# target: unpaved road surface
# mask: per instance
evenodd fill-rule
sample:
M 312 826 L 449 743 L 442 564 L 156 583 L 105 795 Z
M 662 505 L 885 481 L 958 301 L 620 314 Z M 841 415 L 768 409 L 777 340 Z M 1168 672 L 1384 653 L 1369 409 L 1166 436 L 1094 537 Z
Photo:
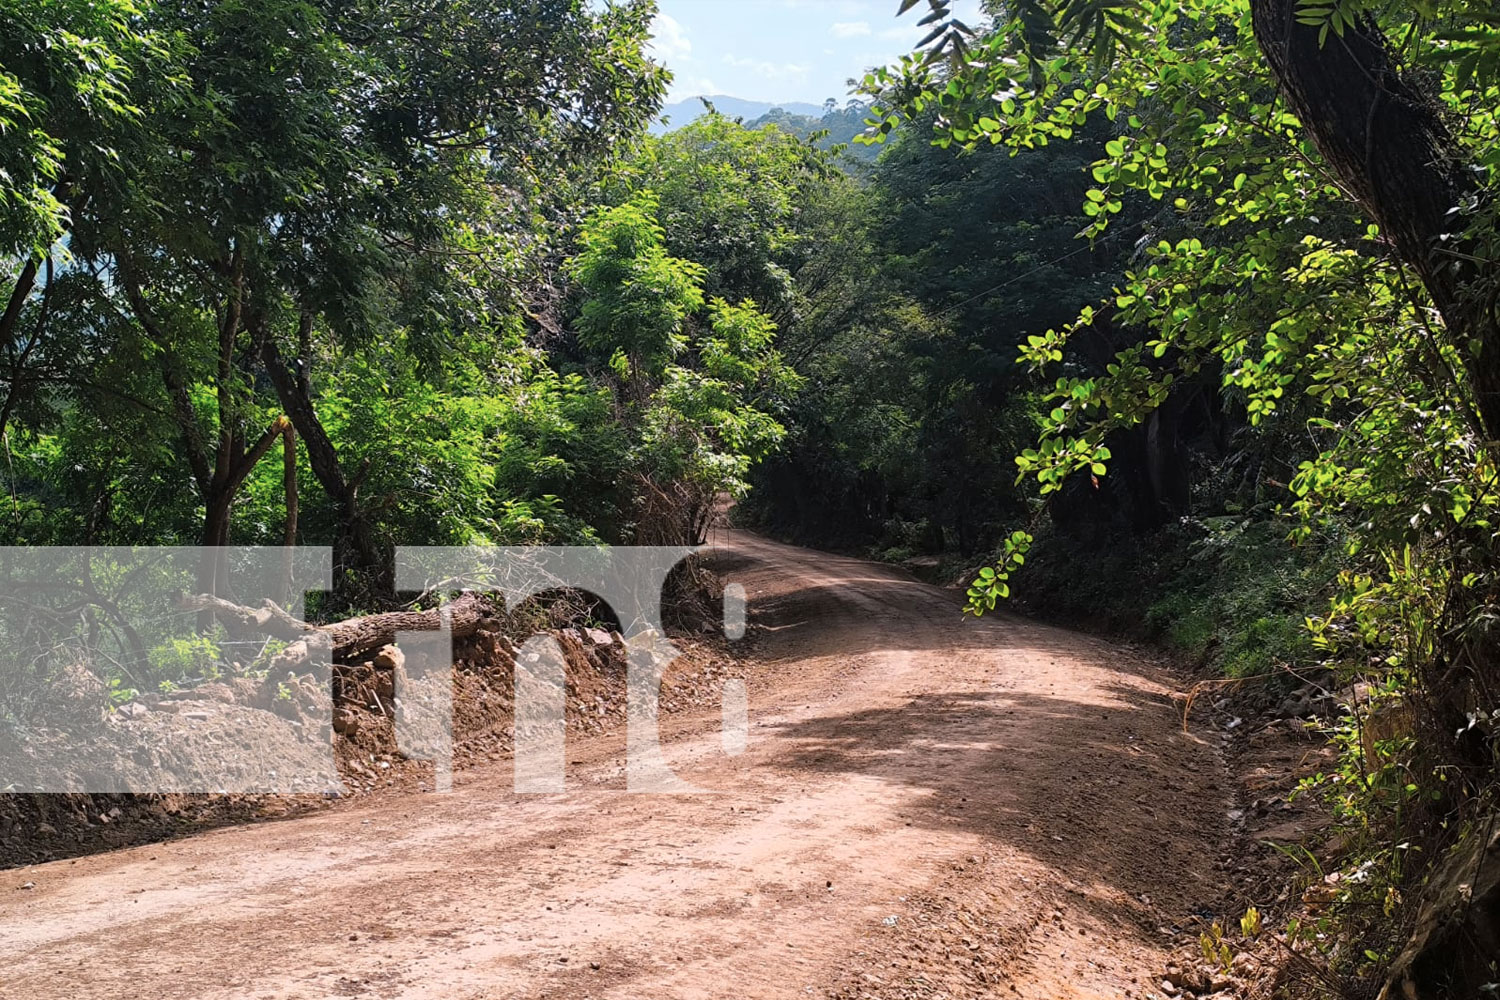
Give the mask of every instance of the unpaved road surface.
M 1121 997 L 1151 993 L 1193 917 L 1219 895 L 1212 876 L 1224 809 L 1223 776 L 1214 747 L 1181 731 L 1164 675 L 1111 644 L 1004 615 L 977 622 L 960 618 L 958 597 L 886 567 L 729 533 L 718 540 L 730 578 L 746 586 L 751 606 L 750 739 L 745 753 L 722 752 L 716 712 L 673 719 L 663 727 L 667 758 L 682 778 L 713 791 L 694 795 L 635 795 L 623 791 L 617 740 L 570 745 L 568 794 L 514 796 L 507 764 L 459 773 L 453 793 L 399 795 L 290 820 L 217 830 L 192 838 L 3 873 L 0 885 L 0 998 L 27 998 L 420 998 Z

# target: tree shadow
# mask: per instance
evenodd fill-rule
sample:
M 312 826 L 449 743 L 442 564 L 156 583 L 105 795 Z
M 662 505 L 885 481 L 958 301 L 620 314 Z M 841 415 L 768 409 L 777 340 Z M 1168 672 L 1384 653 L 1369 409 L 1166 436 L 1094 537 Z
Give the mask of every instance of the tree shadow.
M 1078 899 L 1103 922 L 1131 922 L 1150 934 L 1161 924 L 1215 911 L 1220 889 L 1214 882 L 1215 848 L 1224 829 L 1223 800 L 1212 749 L 1175 729 L 1166 699 L 1127 682 L 1106 686 L 1098 700 L 1086 702 L 1025 692 L 971 690 L 917 695 L 901 705 L 781 724 L 773 731 L 792 746 L 777 762 L 819 774 L 860 776 L 920 789 L 902 816 L 914 826 L 972 833 L 993 845 L 1014 848 L 1065 875 L 1080 887 L 1113 888 L 1119 892 L 1087 892 Z
M 765 654 L 811 656 L 834 652 L 850 656 L 889 651 L 989 650 L 1019 646 L 1060 657 L 1117 660 L 1125 654 L 1123 647 L 1107 639 L 1073 632 L 1007 611 L 992 611 L 979 620 L 964 614 L 962 593 L 909 579 L 874 576 L 832 583 L 806 583 L 781 592 L 750 595 L 750 619 Z

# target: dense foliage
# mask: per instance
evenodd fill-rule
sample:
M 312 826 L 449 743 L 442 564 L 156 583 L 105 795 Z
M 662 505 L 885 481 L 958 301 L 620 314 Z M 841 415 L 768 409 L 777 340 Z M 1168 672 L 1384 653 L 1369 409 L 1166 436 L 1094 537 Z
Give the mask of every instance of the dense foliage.
M 792 137 L 711 118 L 663 140 L 644 135 L 667 78 L 644 54 L 652 6 L 541 2 L 497 6 L 449 0 L 421 3 L 98 4 L 50 2 L 6 5 L 0 20 L 0 129 L 5 133 L 0 252 L 8 277 L 1 331 L 9 543 L 335 543 L 344 598 L 367 605 L 389 599 L 391 544 L 696 538 L 713 495 L 743 491 L 746 473 L 783 435 L 776 416 L 796 382 L 771 345 L 777 327 L 763 309 L 784 305 L 794 182 L 822 161 Z
M 1365 873 L 1345 890 L 1341 929 L 1356 937 L 1374 924 L 1415 920 L 1421 877 L 1459 835 L 1493 811 L 1500 739 L 1494 628 L 1499 558 L 1493 522 L 1497 508 L 1494 442 L 1500 434 L 1500 315 L 1495 314 L 1496 108 L 1500 28 L 1488 4 L 1391 4 L 1346 0 L 1210 0 L 1182 3 L 1029 0 L 996 6 L 994 30 L 974 31 L 939 1 L 927 4 L 931 48 L 868 80 L 883 104 L 872 123 L 885 135 L 931 119 L 939 147 L 1004 148 L 1023 156 L 1061 145 L 1074 149 L 1102 124 L 1110 136 L 1089 164 L 1092 184 L 1077 205 L 1086 235 L 1097 241 L 1146 219 L 1135 251 L 1109 293 L 1068 321 L 1028 330 L 1018 354 L 1040 376 L 1039 435 L 1016 461 L 1054 508 L 1084 481 L 1104 482 L 1135 464 L 1118 446 L 1122 434 L 1181 421 L 1184 406 L 1205 397 L 1231 416 L 1232 448 L 1196 448 L 1197 456 L 1226 456 L 1202 469 L 1186 512 L 1195 517 L 1262 502 L 1263 516 L 1281 517 L 1293 544 L 1340 553 L 1337 585 L 1306 625 L 1325 662 L 1375 696 L 1361 711 L 1404 720 L 1362 742 L 1358 714 L 1348 719 L 1343 768 L 1323 780 Z M 1021 525 L 970 588 L 971 609 L 980 614 L 1007 595 L 1031 552 L 1036 522 Z M 1382 946 L 1345 950 L 1323 924 L 1302 931 L 1344 973 L 1358 975 L 1397 957 Z M 1085 358 L 1102 328 L 1127 331 L 1101 369 Z M 1247 468 L 1257 485 L 1227 490 L 1231 463 Z M 1480 968 L 1452 962 L 1453 990 Z M 1426 863 L 1410 863 L 1413 848 L 1426 849 Z
M 473 542 L 694 544 L 727 497 L 745 521 L 816 544 L 869 551 L 924 568 L 974 566 L 969 609 L 984 614 L 1015 589 L 1048 611 L 1162 637 L 1232 677 L 1319 665 L 1375 696 L 1364 710 L 1404 720 L 1374 747 L 1342 722 L 1343 765 L 1320 782 L 1357 847 L 1338 920 L 1287 938 L 1358 976 L 1395 957 L 1370 928 L 1413 919 L 1424 864 L 1494 811 L 1500 737 L 1496 438 L 1500 438 L 1500 268 L 1496 262 L 1500 23 L 1485 3 L 1348 0 L 1024 0 L 989 4 L 985 26 L 954 21 L 946 0 L 919 3 L 932 30 L 922 51 L 869 77 L 864 95 L 815 119 L 774 111 L 748 124 L 714 113 L 651 137 L 668 75 L 646 55 L 652 3 L 325 0 L 0 0 L 0 425 L 3 544 L 333 544 L 338 608 L 394 602 L 392 546 Z M 124 685 L 183 679 L 180 663 L 158 649 L 161 675 L 113 678 Z
M 832 98 L 825 102 L 822 114 L 817 116 L 793 113 L 777 107 L 747 123 L 749 128 L 758 129 L 770 124 L 782 131 L 800 138 L 813 140 L 819 148 L 844 154 L 847 158 L 846 163 L 851 169 L 860 170 L 862 164 L 874 160 L 879 154 L 879 149 L 867 143 L 855 142 L 866 130 L 865 121 L 869 113 L 869 105 L 863 100 L 851 98 L 841 108 Z

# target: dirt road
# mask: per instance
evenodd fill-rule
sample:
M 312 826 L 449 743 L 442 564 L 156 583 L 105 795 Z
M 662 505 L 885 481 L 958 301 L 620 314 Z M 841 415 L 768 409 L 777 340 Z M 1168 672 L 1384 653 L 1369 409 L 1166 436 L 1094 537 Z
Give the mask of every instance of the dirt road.
M 956 596 L 888 568 L 732 533 L 723 539 L 725 564 L 750 595 L 753 656 L 749 749 L 735 758 L 721 752 L 717 714 L 676 718 L 663 727 L 667 758 L 683 778 L 716 791 L 692 796 L 624 793 L 616 741 L 570 746 L 567 795 L 514 796 L 503 764 L 458 774 L 453 793 L 400 796 L 286 821 L 223 829 L 185 840 L 4 873 L 0 888 L 0 998 L 29 998 L 607 998 L 1019 996 L 1037 998 L 1145 996 L 1157 987 L 1174 932 L 1217 898 L 1212 869 L 1226 802 L 1214 747 L 1181 732 L 1163 677 L 1110 644 L 1007 616 L 963 621 Z

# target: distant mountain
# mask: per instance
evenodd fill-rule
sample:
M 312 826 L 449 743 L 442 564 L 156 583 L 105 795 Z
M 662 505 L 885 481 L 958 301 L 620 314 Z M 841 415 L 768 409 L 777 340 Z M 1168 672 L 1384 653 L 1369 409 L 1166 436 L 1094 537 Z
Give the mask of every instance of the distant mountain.
M 713 95 L 705 97 L 696 96 L 665 105 L 657 118 L 651 125 L 651 131 L 656 134 L 685 125 L 706 112 L 703 100 L 711 102 L 717 111 L 731 118 L 740 117 L 748 121 L 760 117 L 777 108 L 793 114 L 820 117 L 825 113 L 822 105 L 803 102 L 771 102 L 747 100 L 726 95 Z
M 720 113 L 732 118 L 741 118 L 747 127 L 756 128 L 772 125 L 802 138 L 819 131 L 828 132 L 817 144 L 826 149 L 836 144 L 846 144 L 848 154 L 857 160 L 873 161 L 884 147 L 851 143 L 852 139 L 865 130 L 866 105 L 851 100 L 841 107 L 829 104 L 817 105 L 804 102 L 771 103 L 746 100 L 724 95 L 716 95 L 705 98 L 694 97 L 665 106 L 650 128 L 655 135 L 686 125 L 706 112 L 705 99 Z

